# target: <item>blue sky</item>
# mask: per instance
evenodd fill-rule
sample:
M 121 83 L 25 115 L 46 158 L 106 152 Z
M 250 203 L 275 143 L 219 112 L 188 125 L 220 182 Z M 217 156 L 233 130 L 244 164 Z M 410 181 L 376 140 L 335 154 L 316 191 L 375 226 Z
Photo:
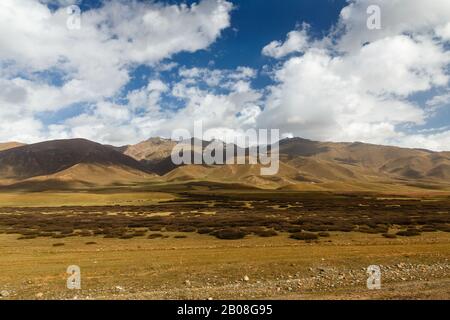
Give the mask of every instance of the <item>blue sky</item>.
M 191 129 L 195 121 L 202 121 L 214 137 L 222 138 L 237 135 L 250 128 L 279 128 L 283 137 L 299 136 L 315 140 L 364 142 L 446 150 L 450 140 L 450 91 L 448 86 L 450 65 L 450 6 L 447 0 L 438 0 L 426 4 L 421 0 L 347 0 L 194 0 L 184 1 L 168 0 L 140 1 L 108 0 L 3 0 L 0 5 L 0 46 L 0 139 L 33 142 L 48 139 L 81 137 L 112 144 L 136 143 L 152 136 L 170 137 L 173 131 L 180 128 Z M 69 29 L 67 7 L 74 4 L 81 8 L 80 28 Z M 372 5 L 378 6 L 380 27 L 374 30 L 367 28 L 367 8 Z
M 327 33 L 336 22 L 342 9 L 346 4 L 346 0 L 307 0 L 303 1 L 295 0 L 272 1 L 250 0 L 237 0 L 232 1 L 235 7 L 231 13 L 231 27 L 224 30 L 220 38 L 207 48 L 193 53 L 183 52 L 176 54 L 166 61 L 176 62 L 181 66 L 189 68 L 197 67 L 201 68 L 234 69 L 240 66 L 245 66 L 260 70 L 266 65 L 270 65 L 277 62 L 272 59 L 261 54 L 261 49 L 275 39 L 284 39 L 289 31 L 295 29 L 297 25 L 307 22 L 311 25 L 311 33 L 319 37 Z M 125 91 L 139 88 L 146 85 L 146 80 L 154 75 L 152 68 L 140 65 L 132 74 L 132 80 L 127 85 Z M 272 82 L 271 78 L 263 73 L 251 82 L 257 88 L 262 89 Z M 173 80 L 177 73 L 177 69 L 161 73 L 161 78 L 167 81 Z M 90 8 L 99 6 L 99 1 L 81 1 L 82 8 Z M 193 4 L 197 0 L 183 1 L 177 1 L 173 0 L 165 2 L 174 4 L 181 3 Z

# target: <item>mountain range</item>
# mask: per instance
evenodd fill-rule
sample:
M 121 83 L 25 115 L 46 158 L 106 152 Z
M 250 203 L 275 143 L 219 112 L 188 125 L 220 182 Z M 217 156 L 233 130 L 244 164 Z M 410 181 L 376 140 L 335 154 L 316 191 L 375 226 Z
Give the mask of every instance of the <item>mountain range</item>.
M 189 165 L 177 166 L 172 163 L 171 154 L 176 142 L 160 138 L 152 138 L 137 144 L 118 147 L 96 143 L 85 139 L 56 140 L 27 145 L 15 142 L 0 143 L 0 189 L 6 190 L 19 189 L 31 189 L 90 188 L 112 186 L 138 186 L 148 184 L 188 184 L 203 182 L 234 186 L 239 185 L 249 187 L 298 191 L 317 190 L 361 191 L 365 190 L 382 191 L 411 190 L 450 190 L 450 152 L 433 152 L 428 150 L 403 148 L 359 143 L 343 143 L 319 142 L 298 138 L 280 140 L 280 168 L 278 174 L 273 176 L 260 176 L 261 165 Z M 209 144 L 203 141 L 203 146 Z

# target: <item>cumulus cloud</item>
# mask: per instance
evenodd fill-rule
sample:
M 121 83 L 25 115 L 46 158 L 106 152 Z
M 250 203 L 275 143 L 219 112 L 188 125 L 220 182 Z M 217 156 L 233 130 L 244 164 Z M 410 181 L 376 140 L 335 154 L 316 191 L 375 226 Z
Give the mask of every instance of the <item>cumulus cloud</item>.
M 0 93 L 0 102 L 4 103 L 1 108 L 13 108 L 17 114 L 27 115 L 33 118 L 36 112 L 59 110 L 76 103 L 95 103 L 115 97 L 130 79 L 129 74 L 133 67 L 140 64 L 161 67 L 160 61 L 182 51 L 192 52 L 208 48 L 230 24 L 231 3 L 224 0 L 203 0 L 196 4 L 171 5 L 152 2 L 124 1 L 105 1 L 101 7 L 83 12 L 81 19 L 81 30 L 69 30 L 66 24 L 68 16 L 65 5 L 73 3 L 65 1 L 3 0 L 0 4 L 0 86 L 8 88 Z M 48 3 L 61 5 L 54 10 L 49 10 Z M 8 135 L 0 136 L 2 140 L 9 139 Z M 34 141 L 41 138 L 41 135 L 36 135 Z M 59 83 L 47 79 L 57 79 Z
M 274 69 L 275 85 L 271 86 L 264 111 L 257 117 L 259 126 L 278 128 L 294 135 L 313 139 L 337 141 L 359 141 L 410 146 L 415 142 L 417 147 L 438 148 L 445 146 L 444 140 L 438 143 L 434 139 L 448 139 L 449 134 L 411 136 L 402 132 L 401 127 L 407 125 L 419 126 L 427 123 L 429 113 L 411 98 L 414 94 L 427 92 L 437 88 L 447 88 L 449 79 L 448 70 L 450 62 L 450 53 L 445 44 L 445 28 L 450 18 L 450 4 L 446 1 L 427 2 L 418 0 L 380 1 L 355 0 L 342 10 L 339 21 L 330 34 L 323 38 L 291 48 L 285 52 L 298 52 Z M 382 16 L 382 30 L 370 30 L 366 27 L 367 7 L 374 4 L 380 5 Z M 282 44 L 263 48 L 279 48 L 278 56 L 283 56 Z M 434 100 L 443 100 L 445 96 Z
M 68 30 L 66 26 L 67 14 L 63 7 L 50 10 L 46 4 L 63 3 L 58 0 L 1 0 L 0 5 L 0 140 L 38 141 L 47 138 L 83 137 L 101 142 L 117 144 L 134 143 L 152 136 L 170 137 L 173 130 L 180 128 L 192 129 L 195 120 L 202 120 L 214 137 L 224 139 L 251 127 L 280 128 L 282 137 L 297 136 L 318 140 L 359 141 L 436 149 L 448 149 L 450 134 L 448 128 L 431 132 L 405 129 L 426 127 L 434 110 L 448 104 L 450 20 L 450 2 L 446 0 L 351 0 L 342 11 L 334 27 L 322 37 L 313 36 L 308 23 L 287 32 L 284 40 L 275 39 L 262 48 L 262 55 L 274 58 L 262 71 L 272 78 L 273 84 L 256 90 L 253 83 L 261 71 L 243 66 L 230 70 L 181 66 L 170 58 L 180 52 L 193 52 L 207 48 L 219 38 L 222 31 L 230 26 L 230 13 L 234 6 L 226 0 L 204 0 L 192 5 L 169 5 L 156 2 L 118 1 L 105 2 L 102 7 L 83 12 L 81 30 Z M 77 103 L 85 104 L 85 112 L 45 127 L 37 118 L 38 113 L 56 111 Z M 142 87 L 125 92 L 121 91 L 130 81 L 132 70 L 139 65 L 149 66 L 156 73 Z M 381 10 L 381 30 L 370 30 L 366 27 L 367 9 L 371 5 L 379 5 Z M 158 72 L 172 71 L 171 79 L 160 78 Z M 423 106 L 415 98 L 418 94 L 428 97 Z
M 310 44 L 308 34 L 309 25 L 304 24 L 300 30 L 295 30 L 288 33 L 286 41 L 283 43 L 279 41 L 274 41 L 269 44 L 263 48 L 262 53 L 267 56 L 278 59 L 282 58 L 292 53 L 298 53 L 303 52 L 307 49 Z
M 130 143 L 136 143 L 152 136 L 159 136 L 170 138 L 174 130 L 184 128 L 193 131 L 194 121 L 202 121 L 205 131 L 210 130 L 211 136 L 220 139 L 224 139 L 238 133 L 243 129 L 255 127 L 257 117 L 261 111 L 260 106 L 262 95 L 259 91 L 252 88 L 251 81 L 256 75 L 255 71 L 249 68 L 239 67 L 234 70 L 184 69 L 179 70 L 179 79 L 173 82 L 166 83 L 159 79 L 150 79 L 145 87 L 128 92 L 126 104 L 116 104 L 103 101 L 95 104 L 86 112 L 81 115 L 67 119 L 63 124 L 50 126 L 51 135 L 62 137 L 81 137 L 105 143 L 120 145 Z M 173 106 L 165 107 L 162 97 L 166 95 L 179 101 L 179 109 Z M 220 79 L 220 85 L 210 81 L 211 74 Z

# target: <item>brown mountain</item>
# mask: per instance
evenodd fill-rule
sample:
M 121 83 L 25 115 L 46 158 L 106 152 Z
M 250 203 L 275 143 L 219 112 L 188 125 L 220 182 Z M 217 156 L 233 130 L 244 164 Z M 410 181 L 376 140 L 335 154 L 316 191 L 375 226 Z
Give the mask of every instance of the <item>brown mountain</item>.
M 5 143 L 0 143 L 0 151 L 6 150 L 14 148 L 21 146 L 25 145 L 24 144 L 17 142 L 7 142 Z
M 208 181 L 234 183 L 243 183 L 265 188 L 282 188 L 315 190 L 326 189 L 343 189 L 362 190 L 366 189 L 387 190 L 394 189 L 401 185 L 411 187 L 418 186 L 428 188 L 445 188 L 450 185 L 449 181 L 450 173 L 450 157 L 448 152 L 439 153 L 426 150 L 401 148 L 360 143 L 343 143 L 317 142 L 299 138 L 280 140 L 280 170 L 276 176 L 260 176 L 261 165 L 227 165 L 223 166 L 189 165 L 178 167 L 172 166 L 167 172 L 161 171 L 164 175 L 164 179 L 169 182 Z M 170 163 L 170 154 L 167 158 L 157 159 L 161 163 Z
M 9 144 L 10 148 L 0 152 L 0 184 L 27 187 L 45 183 L 56 187 L 69 184 L 73 186 L 109 186 L 118 184 L 123 185 L 157 181 L 172 184 L 208 183 L 255 186 L 261 188 L 295 190 L 365 190 L 388 191 L 411 190 L 450 190 L 450 153 L 357 143 L 342 143 L 318 142 L 297 138 L 280 140 L 280 170 L 276 176 L 260 176 L 261 165 L 191 165 L 177 166 L 172 163 L 170 155 L 176 143 L 167 139 L 153 138 L 136 145 L 121 147 L 112 147 L 81 139 L 49 141 L 30 145 L 16 146 Z M 204 141 L 202 149 L 208 144 Z
M 177 167 L 172 162 L 170 157 L 172 150 L 176 144 L 174 141 L 161 138 L 152 138 L 137 144 L 122 147 L 122 152 L 140 162 L 148 170 L 159 175 L 163 175 L 171 171 Z
M 112 183 L 117 180 L 123 181 L 136 179 L 148 176 L 147 170 L 137 161 L 109 147 L 97 143 L 82 139 L 73 139 L 71 140 L 58 140 L 26 145 L 2 151 L 0 151 L 0 179 L 7 181 L 14 182 L 32 179 L 51 180 L 51 179 L 62 180 L 72 180 L 89 181 L 94 184 L 97 179 L 102 179 Z

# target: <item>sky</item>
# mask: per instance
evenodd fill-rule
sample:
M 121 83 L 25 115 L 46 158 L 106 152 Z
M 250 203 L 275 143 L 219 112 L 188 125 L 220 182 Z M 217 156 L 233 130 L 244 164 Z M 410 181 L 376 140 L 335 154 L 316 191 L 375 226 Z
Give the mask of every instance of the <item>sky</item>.
M 196 121 L 201 121 L 212 137 L 224 140 L 244 134 L 247 129 L 279 129 L 282 137 L 300 137 L 320 141 L 361 142 L 438 150 L 450 150 L 450 0 L 282 0 L 206 0 L 186 1 L 164 0 L 155 1 L 63 0 L 1 0 L 0 5 L 0 141 L 17 141 L 29 143 L 53 139 L 83 138 L 114 145 L 133 144 L 155 136 L 170 138 L 175 129 L 192 129 Z M 374 18 L 368 8 L 374 4 L 379 8 L 379 29 L 368 28 L 366 20 Z M 78 6 L 81 15 L 75 14 L 72 5 Z

